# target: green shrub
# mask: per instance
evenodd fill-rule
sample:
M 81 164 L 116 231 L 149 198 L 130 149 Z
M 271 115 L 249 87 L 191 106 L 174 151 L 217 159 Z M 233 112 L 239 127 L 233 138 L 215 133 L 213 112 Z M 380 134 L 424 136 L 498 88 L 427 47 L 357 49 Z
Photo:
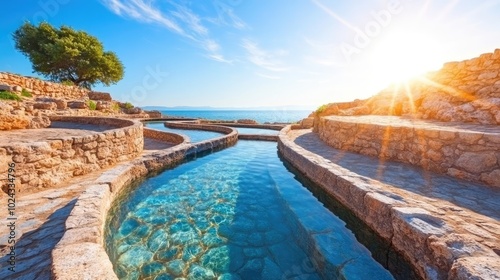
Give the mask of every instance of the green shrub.
M 95 104 L 97 103 L 92 100 L 87 100 L 87 102 L 86 102 L 90 110 L 96 110 L 97 105 Z
M 61 82 L 62 85 L 69 86 L 74 86 L 74 83 L 73 82 L 68 80 L 65 80 Z
M 325 105 L 322 105 L 316 109 L 315 114 L 319 114 L 325 111 L 327 107 L 327 104 L 323 104 Z
M 12 92 L 8 91 L 0 91 L 0 99 L 6 100 L 10 100 L 21 101 L 21 98 L 16 94 Z
M 117 112 L 120 111 L 120 105 L 117 103 L 113 103 L 112 108 L 112 110 Z
M 129 102 L 126 102 L 124 105 L 124 106 L 126 109 L 130 109 L 134 108 L 134 105 Z
M 31 97 L 29 98 L 33 97 L 32 93 L 23 88 L 21 94 L 23 97 Z

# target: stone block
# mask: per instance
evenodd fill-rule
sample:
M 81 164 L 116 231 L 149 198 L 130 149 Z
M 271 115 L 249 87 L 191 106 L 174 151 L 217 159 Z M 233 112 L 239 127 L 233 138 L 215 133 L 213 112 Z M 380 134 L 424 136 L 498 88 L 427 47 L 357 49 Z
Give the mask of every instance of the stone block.
M 93 92 L 88 92 L 88 95 L 89 99 L 97 101 L 112 101 L 112 97 L 111 97 L 110 93 L 101 92 L 97 92 L 91 91 Z

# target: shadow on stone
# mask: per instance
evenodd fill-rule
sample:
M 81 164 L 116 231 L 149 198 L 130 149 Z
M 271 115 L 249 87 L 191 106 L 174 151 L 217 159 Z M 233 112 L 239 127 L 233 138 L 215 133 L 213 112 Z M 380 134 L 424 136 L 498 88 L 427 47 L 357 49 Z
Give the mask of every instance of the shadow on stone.
M 493 198 L 500 197 L 500 189 L 495 188 L 480 184 L 457 179 L 446 175 L 434 173 L 405 163 L 390 161 L 346 151 L 336 149 L 329 146 L 325 143 L 315 134 L 310 132 L 296 138 L 294 142 L 301 147 L 313 153 L 317 154 L 339 166 L 366 177 L 395 187 L 427 197 L 447 201 L 457 206 L 462 207 L 500 221 L 500 204 Z
M 3 250 L 7 249 L 7 251 L 1 254 L 4 256 L 0 258 L 0 279 L 51 279 L 51 264 L 52 262 L 51 253 L 53 249 L 63 236 L 65 231 L 65 223 L 76 202 L 76 198 L 62 207 L 58 209 L 47 218 L 46 222 L 36 229 L 22 235 L 20 239 L 16 240 L 15 253 L 15 272 L 9 270 L 10 248 L 2 248 Z

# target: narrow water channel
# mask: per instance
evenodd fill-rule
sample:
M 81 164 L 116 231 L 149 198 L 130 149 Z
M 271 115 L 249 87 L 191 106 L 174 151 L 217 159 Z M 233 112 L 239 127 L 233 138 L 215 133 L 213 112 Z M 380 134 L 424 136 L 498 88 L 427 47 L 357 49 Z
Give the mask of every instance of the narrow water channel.
M 187 162 L 136 184 L 128 192 L 115 202 L 111 210 L 106 230 L 106 248 L 119 279 L 392 279 L 391 274 L 372 258 L 369 251 L 357 242 L 353 234 L 345 227 L 345 223 L 323 206 L 284 166 L 277 154 L 276 142 L 239 141 L 236 146 Z

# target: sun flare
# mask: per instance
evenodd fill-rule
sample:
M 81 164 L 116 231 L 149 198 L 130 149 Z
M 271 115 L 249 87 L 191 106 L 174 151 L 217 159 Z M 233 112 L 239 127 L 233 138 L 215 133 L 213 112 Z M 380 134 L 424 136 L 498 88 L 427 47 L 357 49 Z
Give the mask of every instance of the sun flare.
M 428 33 L 419 30 L 405 29 L 390 32 L 378 41 L 371 56 L 371 62 L 372 72 L 375 78 L 381 82 L 388 83 L 401 83 L 430 71 L 437 70 L 441 65 L 440 59 L 441 55 L 441 47 L 438 40 Z

